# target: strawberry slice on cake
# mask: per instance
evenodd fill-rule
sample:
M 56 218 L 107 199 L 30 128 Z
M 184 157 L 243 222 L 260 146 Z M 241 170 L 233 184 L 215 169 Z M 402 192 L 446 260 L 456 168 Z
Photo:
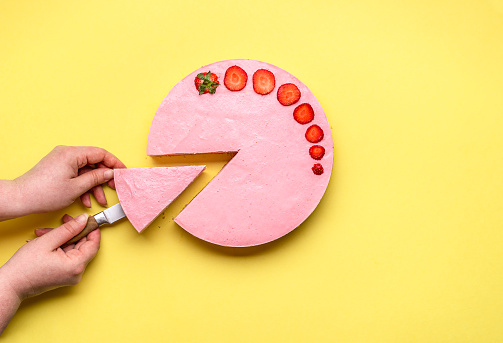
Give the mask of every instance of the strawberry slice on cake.
M 193 199 L 175 219 L 180 226 L 193 235 L 207 241 L 224 246 L 241 247 L 266 243 L 281 237 L 299 226 L 314 210 L 320 201 L 328 185 L 333 165 L 333 145 L 330 127 L 326 116 L 320 104 L 312 92 L 301 82 L 291 74 L 273 65 L 259 61 L 235 59 L 217 62 L 198 69 L 179 82 L 163 100 L 156 113 L 149 132 L 146 154 L 150 156 L 231 152 L 237 153 L 199 194 Z M 211 73 L 222 79 L 227 79 L 226 87 L 219 87 L 213 94 L 200 94 L 194 87 L 194 78 L 201 74 Z M 244 77 L 238 75 L 253 75 L 253 83 L 244 83 Z M 302 104 L 300 109 L 292 105 L 298 102 Z M 306 132 L 307 121 L 312 127 Z M 277 86 L 278 92 L 271 91 Z
M 114 176 L 117 194 L 122 207 L 127 217 L 133 226 L 138 232 L 142 231 L 196 179 L 207 166 L 202 165 L 197 166 L 169 167 L 156 167 L 121 169 L 115 169 Z

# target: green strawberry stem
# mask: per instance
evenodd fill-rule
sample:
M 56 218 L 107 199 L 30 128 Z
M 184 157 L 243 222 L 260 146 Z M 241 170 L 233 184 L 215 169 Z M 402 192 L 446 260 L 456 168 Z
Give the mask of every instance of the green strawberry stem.
M 203 80 L 203 81 L 198 87 L 199 95 L 203 94 L 207 89 L 210 94 L 214 94 L 216 92 L 216 88 L 219 84 L 220 83 L 211 81 L 211 71 L 209 71 L 205 74 L 201 73 L 197 75 L 197 78 Z

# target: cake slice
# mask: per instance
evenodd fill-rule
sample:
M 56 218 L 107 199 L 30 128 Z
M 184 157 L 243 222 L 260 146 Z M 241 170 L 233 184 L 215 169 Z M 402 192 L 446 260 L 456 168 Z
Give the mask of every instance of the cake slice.
M 169 167 L 155 167 L 123 169 L 115 169 L 114 174 L 115 184 L 119 200 L 124 211 L 127 217 L 135 229 L 139 232 L 143 231 L 156 217 L 180 195 L 201 173 L 207 167 L 203 165 L 195 166 Z

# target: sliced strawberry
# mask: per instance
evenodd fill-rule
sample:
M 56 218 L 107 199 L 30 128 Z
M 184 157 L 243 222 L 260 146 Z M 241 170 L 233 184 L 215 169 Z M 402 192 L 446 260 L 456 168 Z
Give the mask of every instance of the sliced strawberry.
M 232 91 L 239 91 L 243 89 L 246 85 L 248 77 L 246 72 L 238 66 L 232 66 L 227 69 L 224 79 L 224 84 L 226 88 Z
M 322 165 L 319 163 L 317 163 L 313 165 L 312 170 L 315 175 L 319 175 L 323 174 L 324 170 Z
M 213 94 L 216 92 L 216 89 L 219 85 L 218 80 L 218 76 L 215 74 L 208 71 L 209 72 L 205 74 L 203 73 L 198 74 L 195 79 L 195 86 L 199 93 L 199 95 L 208 93 Z
M 318 160 L 322 159 L 325 153 L 325 150 L 323 146 L 317 145 L 313 145 L 315 146 L 310 147 L 309 152 L 310 155 L 313 159 Z
M 273 73 L 268 70 L 264 69 L 258 69 L 253 76 L 253 87 L 255 92 L 259 94 L 264 95 L 271 93 L 275 87 L 275 78 Z
M 308 141 L 312 143 L 316 143 L 320 142 L 323 138 L 324 137 L 324 133 L 322 129 L 317 125 L 316 124 L 311 126 L 306 130 L 305 136 Z
M 295 103 L 300 99 L 301 93 L 297 86 L 291 83 L 287 83 L 280 86 L 277 93 L 277 98 L 280 103 L 285 106 L 287 106 L 291 105 Z
M 310 122 L 314 119 L 314 113 L 313 109 L 311 105 L 307 103 L 304 103 L 296 107 L 293 113 L 294 118 L 298 123 L 302 124 L 306 124 Z

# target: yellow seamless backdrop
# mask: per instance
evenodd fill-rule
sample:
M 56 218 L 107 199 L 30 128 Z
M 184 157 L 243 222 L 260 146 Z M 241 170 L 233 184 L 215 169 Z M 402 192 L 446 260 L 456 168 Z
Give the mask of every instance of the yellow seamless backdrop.
M 0 3 L 0 178 L 11 179 L 24 173 L 57 144 L 102 146 L 117 155 L 130 167 L 208 163 L 208 171 L 140 236 L 126 221 L 102 230 L 102 248 L 77 287 L 56 290 L 24 303 L 4 334 L 5 341 L 16 342 L 112 342 L 503 342 L 503 248 L 503 1 L 467 1 L 165 1 L 47 1 L 7 0 Z M 331 123 L 335 147 L 334 171 L 327 193 L 313 215 L 295 231 L 272 244 L 250 249 L 226 249 L 201 242 L 178 227 L 172 219 L 226 163 L 228 156 L 185 157 L 154 159 L 145 155 L 149 125 L 161 100 L 180 79 L 202 65 L 229 58 L 249 58 L 270 62 L 294 74 L 315 92 Z M 65 210 L 55 214 L 35 215 L 0 223 L 0 264 L 5 262 L 37 227 L 55 227 Z M 74 216 L 85 210 L 77 203 L 65 211 Z M 106 189 L 110 205 L 118 201 L 114 191 Z M 91 215 L 103 209 L 94 202 Z

